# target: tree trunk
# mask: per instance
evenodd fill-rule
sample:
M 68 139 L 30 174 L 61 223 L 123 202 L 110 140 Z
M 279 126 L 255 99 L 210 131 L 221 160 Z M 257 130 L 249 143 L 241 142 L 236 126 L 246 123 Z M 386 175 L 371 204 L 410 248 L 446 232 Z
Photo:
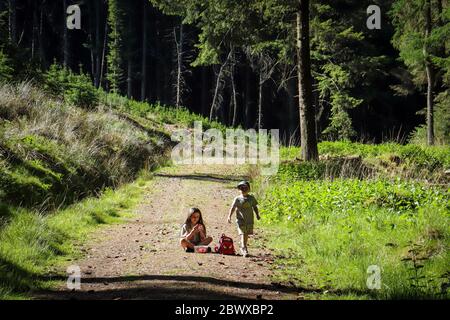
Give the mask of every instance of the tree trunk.
M 222 64 L 216 78 L 216 82 L 215 89 L 212 102 L 211 105 L 210 111 L 209 120 L 212 121 L 215 113 L 215 107 L 219 91 L 220 81 L 223 66 Z
M 147 39 L 148 35 L 147 20 L 147 5 L 146 7 L 147 0 L 143 0 L 143 28 L 142 49 L 142 58 L 141 79 L 141 101 L 144 101 L 146 99 L 147 77 Z
M 95 9 L 95 43 L 95 70 L 94 83 L 96 88 L 99 88 L 100 84 L 102 56 L 101 57 L 102 48 L 101 44 L 100 25 L 100 4 L 98 1 L 94 1 Z
M 262 129 L 262 109 L 263 91 L 263 84 L 264 82 L 261 71 L 260 73 L 259 71 L 258 91 L 258 114 L 257 127 L 258 129 Z
M 40 9 L 39 28 L 38 34 L 39 50 L 39 56 L 41 64 L 44 70 L 47 68 L 44 43 L 43 26 L 44 12 L 44 8 L 45 0 L 41 3 Z
M 176 89 L 176 108 L 181 106 L 182 85 L 183 78 L 182 80 L 183 73 L 183 69 L 182 71 L 183 65 L 183 43 L 184 41 L 183 36 L 184 38 L 183 31 L 183 25 L 184 24 L 180 23 L 178 41 L 177 38 L 176 30 L 174 27 L 174 37 L 176 45 L 177 62 L 177 66 Z
M 251 99 L 251 71 L 249 67 L 246 68 L 245 79 L 245 106 L 244 119 L 244 123 L 246 128 L 249 128 L 250 124 L 250 119 Z
M 232 124 L 231 122 L 232 127 L 235 127 L 236 126 L 237 114 L 237 96 L 235 80 L 235 66 L 234 53 L 233 56 L 233 64 L 231 70 L 231 83 L 232 95 L 233 107 L 233 111 Z
M 425 22 L 426 26 L 425 35 L 425 43 L 423 48 L 423 52 L 425 59 L 425 63 L 427 79 L 427 141 L 428 145 L 434 145 L 434 139 L 435 141 L 434 132 L 434 118 L 433 103 L 434 97 L 433 93 L 434 77 L 434 72 L 432 64 L 429 55 L 427 45 L 427 40 L 432 30 L 431 11 L 431 0 L 427 0 L 425 7 Z
M 63 66 L 67 68 L 68 68 L 70 63 L 69 58 L 70 53 L 69 50 L 69 41 L 68 36 L 69 38 L 68 32 L 66 19 L 67 15 L 66 11 L 67 9 L 67 1 L 63 0 L 63 50 Z
M 201 90 L 201 113 L 202 115 L 206 115 L 208 111 L 207 112 L 208 106 L 209 88 L 209 80 L 208 82 L 209 77 L 208 73 L 209 69 L 208 68 L 203 66 L 201 70 L 201 79 L 202 83 Z
M 316 132 L 315 112 L 313 104 L 312 87 L 312 80 L 310 60 L 310 48 L 309 25 L 309 0 L 299 0 L 299 4 L 297 16 L 297 52 L 299 101 L 300 124 L 301 138 L 301 155 L 303 160 L 310 161 L 318 161 L 318 152 Z
M 127 60 L 128 58 L 127 65 L 127 96 L 130 100 L 131 99 L 133 95 L 133 86 L 132 88 L 133 82 L 133 46 L 132 48 L 133 42 L 131 41 L 127 41 Z M 132 16 L 131 12 L 128 12 L 129 16 L 128 23 L 128 34 L 132 34 Z
M 221 66 L 218 73 L 217 77 L 215 90 L 211 107 L 210 112 L 209 120 L 212 121 L 216 107 L 216 105 L 218 98 L 220 86 L 224 69 L 228 62 L 231 55 L 231 51 L 230 51 L 225 61 Z
M 96 21 L 94 21 L 94 17 L 91 14 L 89 17 L 89 26 L 88 39 L 90 43 L 90 48 L 91 70 L 91 74 L 92 78 L 94 81 L 94 86 L 97 82 L 95 69 L 96 71 L 96 62 L 95 58 L 96 50 L 96 43 L 94 38 L 95 28 Z M 93 12 L 92 2 L 88 1 L 88 8 L 89 12 Z
M 38 15 L 39 5 L 38 1 L 34 1 L 33 4 L 33 14 L 32 29 L 32 33 L 31 52 L 31 58 L 34 59 L 35 57 L 37 44 L 38 40 L 39 24 L 39 20 Z
M 103 43 L 102 54 L 100 71 L 99 80 L 99 87 L 102 86 L 104 72 L 105 66 L 105 61 L 107 45 L 108 33 L 108 20 L 109 19 L 105 18 L 104 36 Z
M 287 99 L 288 111 L 286 115 L 287 117 L 286 121 L 287 125 L 287 131 L 289 136 L 287 141 L 290 146 L 293 142 L 294 136 L 296 131 L 298 127 L 298 118 L 296 121 L 297 109 L 296 86 L 295 79 L 289 79 L 287 85 Z
M 154 69 L 155 71 L 156 93 L 156 100 L 162 101 L 162 89 L 161 84 L 164 83 L 163 79 L 161 76 L 162 59 L 160 57 L 161 52 L 160 47 L 161 47 L 160 42 L 161 37 L 160 32 L 160 24 L 158 19 L 157 17 L 154 21 L 154 29 L 156 34 L 154 43 L 155 47 L 155 65 Z
M 9 0 L 8 4 L 9 4 L 9 31 L 9 37 L 12 43 L 17 44 L 17 15 L 16 0 Z
M 131 54 L 128 58 L 127 69 L 127 96 L 130 100 L 131 99 L 133 95 L 132 92 L 132 67 L 133 69 Z

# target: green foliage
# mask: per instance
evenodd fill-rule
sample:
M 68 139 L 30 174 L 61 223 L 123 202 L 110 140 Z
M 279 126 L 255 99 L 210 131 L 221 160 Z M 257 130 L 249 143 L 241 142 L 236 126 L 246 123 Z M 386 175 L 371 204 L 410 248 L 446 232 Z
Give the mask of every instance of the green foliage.
M 69 70 L 55 63 L 51 66 L 44 76 L 45 80 L 44 88 L 50 93 L 57 97 L 63 97 L 66 102 L 70 104 L 88 109 L 94 108 L 97 104 L 99 100 L 99 92 L 92 84 L 92 82 L 89 76 L 83 73 L 75 74 Z
M 432 84 L 435 107 L 434 121 L 437 144 L 448 144 L 450 139 L 449 116 L 450 94 L 449 96 L 450 78 L 450 61 L 448 49 L 450 41 L 450 9 L 444 4 L 442 9 L 435 1 L 417 0 L 413 1 L 397 0 L 392 7 L 391 14 L 395 28 L 395 33 L 392 41 L 394 45 L 400 52 L 400 58 L 405 64 L 412 75 L 416 85 L 424 91 L 423 86 L 428 82 L 425 70 L 427 64 L 433 69 L 434 78 Z M 426 127 L 418 126 L 410 139 L 415 143 L 423 143 L 426 139 Z M 426 15 L 428 4 L 430 8 L 430 30 L 427 32 Z
M 442 171 L 450 168 L 450 154 L 447 147 L 443 146 L 407 145 L 401 145 L 396 143 L 370 144 L 354 143 L 346 141 L 338 141 L 334 142 L 323 142 L 319 143 L 318 148 L 323 160 L 317 164 L 312 165 L 308 165 L 304 163 L 288 163 L 287 166 L 291 168 L 297 168 L 296 170 L 306 170 L 298 168 L 305 167 L 314 168 L 315 172 L 306 175 L 300 174 L 299 177 L 310 178 L 316 177 L 323 178 L 327 166 L 334 160 L 344 159 L 347 157 L 360 157 L 363 164 L 371 165 L 376 164 L 384 164 L 388 161 L 394 166 L 402 166 L 403 170 L 415 177 L 422 176 L 427 177 L 431 177 L 433 172 Z M 300 148 L 296 147 L 282 148 L 280 154 L 281 158 L 285 160 L 294 160 L 300 153 Z M 426 172 L 420 171 L 425 169 Z M 414 173 L 419 175 L 415 176 Z M 329 158 L 329 161 L 325 160 Z
M 274 236 L 269 239 L 269 247 L 275 250 L 277 268 L 275 272 L 277 279 L 295 284 L 316 293 L 310 298 L 332 299 L 448 299 L 449 293 L 445 289 L 448 284 L 448 253 L 445 249 L 449 244 L 448 209 L 438 204 L 418 208 L 412 215 L 406 212 L 400 214 L 389 211 L 383 208 L 358 206 L 343 211 L 339 210 L 328 212 L 307 211 L 302 219 L 294 222 L 290 221 L 273 224 L 263 215 L 263 221 Z M 368 277 L 367 268 L 373 264 L 381 268 L 381 290 L 368 290 L 366 283 Z M 409 263 L 411 257 L 410 250 L 415 249 L 414 244 L 419 244 L 422 267 L 419 275 L 421 286 L 417 286 L 417 275 Z
M 445 90 L 447 91 L 442 92 L 437 96 L 434 117 L 435 140 L 435 144 L 439 145 L 443 145 L 447 146 L 450 145 L 450 90 Z M 410 137 L 409 142 L 414 144 L 427 145 L 427 129 L 425 125 L 420 125 L 411 133 Z
M 38 289 L 48 289 L 53 283 L 44 279 L 48 274 L 50 268 L 63 262 L 80 256 L 79 246 L 75 245 L 85 242 L 87 233 L 100 225 L 121 222 L 123 218 L 131 216 L 129 212 L 138 202 L 149 184 L 148 178 L 143 176 L 134 183 L 123 187 L 115 191 L 105 189 L 98 198 L 90 198 L 67 208 L 55 212 L 50 215 L 44 216 L 32 211 L 18 208 L 10 208 L 8 224 L 0 229 L 0 299 L 17 298 L 26 298 L 29 290 Z
M 6 54 L 1 50 L 0 51 L 0 83 L 3 82 L 11 80 L 13 72 L 13 68 L 10 65 L 10 61 Z
M 355 108 L 363 102 L 363 100 L 352 97 L 350 89 L 352 89 L 358 80 L 359 75 L 357 71 L 358 66 L 355 62 L 354 57 L 350 52 L 352 47 L 357 47 L 364 38 L 362 32 L 355 32 L 352 27 L 347 27 L 345 23 L 340 21 L 336 18 L 329 18 L 329 12 L 332 7 L 321 5 L 317 5 L 317 14 L 312 21 L 311 26 L 313 34 L 312 41 L 312 53 L 314 77 L 317 79 L 317 88 L 320 101 L 328 101 L 331 106 L 331 112 L 330 123 L 323 133 L 329 140 L 335 140 L 350 139 L 357 135 L 353 129 L 351 120 L 348 113 L 348 110 Z M 327 107 L 321 102 L 319 107 L 323 109 Z
M 435 67 L 437 61 L 441 61 L 441 67 L 445 60 L 445 51 L 441 51 L 442 45 L 446 43 L 450 40 L 448 30 L 448 22 L 450 18 L 449 10 L 444 8 L 444 10 L 439 17 L 438 7 L 435 2 L 430 1 L 431 9 L 431 34 L 427 35 L 426 30 L 426 21 L 425 16 L 428 0 L 416 0 L 412 1 L 404 0 L 398 0 L 393 3 L 390 13 L 395 27 L 395 33 L 392 41 L 394 45 L 400 52 L 400 58 L 406 65 L 414 76 L 418 85 L 422 85 L 425 79 L 423 75 L 425 67 L 425 63 L 427 60 L 435 62 Z
M 209 119 L 200 115 L 194 113 L 183 107 L 174 107 L 162 105 L 158 102 L 154 104 L 150 104 L 129 99 L 113 93 L 108 94 L 104 94 L 101 99 L 104 104 L 110 106 L 127 113 L 152 121 L 155 123 L 160 123 L 176 125 L 182 125 L 188 127 L 193 127 L 196 120 L 202 122 L 203 129 L 206 130 L 210 128 L 215 128 L 219 129 L 223 132 L 225 132 L 227 126 L 215 121 L 209 121 Z
M 426 168 L 430 173 L 450 166 L 450 154 L 447 148 L 412 145 L 403 146 L 396 144 L 368 145 L 345 142 L 325 142 L 318 144 L 323 160 L 314 164 L 302 162 L 282 162 L 278 175 L 269 180 L 269 185 L 260 192 L 260 209 L 268 234 L 269 247 L 276 252 L 276 276 L 278 280 L 292 283 L 315 292 L 304 297 L 332 299 L 355 298 L 375 299 L 438 298 L 448 299 L 449 294 L 446 290 L 449 254 L 446 249 L 450 243 L 450 227 L 448 217 L 450 210 L 450 195 L 446 186 L 435 186 L 413 180 L 380 178 L 368 179 L 325 179 L 328 162 L 335 157 L 359 156 L 364 161 L 374 159 L 381 161 L 392 158 L 417 171 Z M 366 285 L 367 269 L 371 265 L 378 265 L 381 269 L 382 290 L 369 290 Z M 281 158 L 290 160 L 299 154 L 299 148 L 282 148 Z M 261 182 L 257 181 L 255 185 L 257 190 Z
M 376 210 L 382 209 L 388 212 L 399 214 L 410 214 L 419 207 L 433 204 L 446 206 L 450 209 L 449 197 L 447 193 L 439 189 L 430 188 L 415 182 L 393 182 L 385 180 L 370 181 L 350 179 L 332 181 L 320 180 L 311 181 L 301 180 L 295 182 L 291 180 L 287 183 L 277 182 L 277 186 L 273 188 L 264 196 L 264 210 L 267 221 L 275 222 L 285 219 L 293 221 L 301 221 L 306 216 L 315 216 L 318 220 L 325 219 L 330 215 L 341 215 L 350 210 L 372 207 Z
M 92 195 L 108 186 L 117 186 L 132 180 L 143 167 L 154 168 L 158 163 L 169 140 L 158 122 L 146 122 L 137 115 L 133 120 L 127 117 L 125 112 L 120 109 L 120 105 L 114 107 L 117 114 L 109 110 L 87 110 L 76 107 L 68 102 L 55 101 L 46 96 L 38 89 L 27 84 L 17 86 L 6 85 L 0 88 L 0 114 L 6 121 L 0 123 L 0 200 L 12 205 L 18 205 L 30 208 L 37 207 L 44 211 L 50 211 L 59 206 L 72 203 L 86 196 Z M 55 65 L 49 73 L 46 88 L 55 95 L 64 94 L 71 85 L 67 80 L 71 74 Z

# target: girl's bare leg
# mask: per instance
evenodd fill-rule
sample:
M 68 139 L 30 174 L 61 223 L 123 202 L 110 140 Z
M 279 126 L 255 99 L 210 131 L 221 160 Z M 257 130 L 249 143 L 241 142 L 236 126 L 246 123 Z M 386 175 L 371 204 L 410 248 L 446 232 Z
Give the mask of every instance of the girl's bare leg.
M 180 244 L 184 249 L 187 248 L 194 249 L 194 244 L 191 243 L 191 242 L 184 238 L 180 239 Z
M 213 239 L 211 239 L 213 238 L 209 236 L 207 237 L 202 241 L 201 240 L 200 245 L 207 245 L 211 243 Z

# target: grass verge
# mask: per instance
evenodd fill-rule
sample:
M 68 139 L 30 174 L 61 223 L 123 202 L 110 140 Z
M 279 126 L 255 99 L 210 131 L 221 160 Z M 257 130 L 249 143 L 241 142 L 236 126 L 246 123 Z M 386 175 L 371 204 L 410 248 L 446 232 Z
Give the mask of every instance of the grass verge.
M 46 215 L 20 208 L 13 209 L 9 222 L 0 229 L 0 299 L 25 299 L 30 298 L 29 291 L 47 289 L 54 285 L 48 272 L 81 256 L 80 245 L 84 243 L 91 232 L 101 226 L 121 222 L 132 215 L 132 210 L 139 202 L 143 194 L 151 189 L 152 177 L 149 173 L 144 173 L 134 182 L 123 186 L 115 190 L 109 189 L 104 190 L 98 198 L 87 198 L 80 202 L 64 209 Z
M 306 163 L 292 160 L 294 148 L 280 152 L 288 163 L 281 164 L 279 174 L 264 181 L 261 176 L 256 180 L 254 186 L 258 196 L 265 230 L 267 247 L 275 253 L 276 258 L 273 266 L 276 281 L 298 287 L 299 298 L 330 299 L 449 299 L 450 270 L 448 264 L 450 260 L 449 248 L 450 244 L 450 201 L 448 185 L 444 176 L 441 183 L 427 183 L 427 176 L 416 180 L 411 174 L 407 177 L 397 175 L 394 167 L 387 174 L 355 175 L 330 175 L 323 169 L 326 158 L 317 163 Z M 363 162 L 374 156 L 381 160 L 391 153 L 402 155 L 401 162 L 416 166 L 425 161 L 434 161 L 425 165 L 431 174 L 447 169 L 449 152 L 439 148 L 389 145 L 385 146 L 362 146 L 345 143 L 325 143 L 319 147 L 337 157 L 347 157 L 356 153 Z M 370 289 L 367 283 L 373 284 L 369 267 L 374 265 L 380 268 L 381 289 Z M 435 161 L 426 155 L 434 155 Z

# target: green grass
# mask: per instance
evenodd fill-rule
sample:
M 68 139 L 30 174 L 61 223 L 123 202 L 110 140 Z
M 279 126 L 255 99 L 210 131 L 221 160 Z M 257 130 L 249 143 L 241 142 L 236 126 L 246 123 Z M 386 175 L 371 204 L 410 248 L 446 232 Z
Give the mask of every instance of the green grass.
M 47 278 L 53 267 L 80 256 L 79 246 L 93 230 L 100 226 L 119 222 L 139 200 L 148 182 L 145 175 L 137 180 L 140 172 L 147 172 L 166 164 L 171 132 L 165 127 L 168 123 L 181 128 L 193 125 L 193 121 L 202 121 L 205 128 L 215 127 L 224 130 L 224 126 L 194 114 L 183 108 L 175 108 L 139 102 L 97 90 L 87 82 L 85 76 L 73 74 L 66 70 L 55 67 L 47 76 L 43 88 L 29 82 L 0 85 L 0 299 L 25 298 L 30 291 L 52 286 L 53 282 Z
M 433 185 L 411 177 L 404 179 L 396 175 L 395 168 L 387 168 L 394 171 L 394 175 L 329 176 L 326 171 L 329 159 L 325 156 L 320 163 L 292 162 L 293 157 L 297 156 L 298 148 L 286 148 L 280 152 L 287 163 L 283 164 L 278 175 L 270 178 L 268 186 L 262 189 L 263 181 L 256 181 L 255 187 L 260 197 L 260 206 L 267 235 L 268 246 L 275 251 L 277 257 L 274 269 L 278 281 L 292 282 L 297 286 L 304 289 L 301 294 L 304 298 L 325 299 L 431 299 L 450 298 L 450 293 L 444 289 L 449 283 L 450 203 L 448 184 Z M 423 154 L 434 156 L 434 164 L 427 168 L 432 173 L 448 165 L 448 153 L 447 149 L 397 145 L 391 144 L 373 146 L 338 142 L 340 143 L 321 143 L 319 147 L 322 153 L 338 158 L 359 155 L 364 162 L 371 157 L 386 158 L 386 154 L 397 154 L 415 165 L 420 165 Z M 370 291 L 367 286 L 367 269 L 371 264 L 381 267 L 382 289 Z
M 81 256 L 80 245 L 84 243 L 91 232 L 100 226 L 122 222 L 124 218 L 132 216 L 132 210 L 141 199 L 142 195 L 150 190 L 151 178 L 150 174 L 142 174 L 138 180 L 131 184 L 125 185 L 116 190 L 108 189 L 104 190 L 98 198 L 88 198 L 63 210 L 53 212 L 49 214 L 44 214 L 20 208 L 13 208 L 9 222 L 0 229 L 0 299 L 22 299 L 27 298 L 30 291 L 48 288 L 54 284 L 48 277 L 52 271 L 74 259 Z
M 155 123 L 166 124 L 171 124 L 179 126 L 188 127 L 192 128 L 196 121 L 202 122 L 204 131 L 210 128 L 215 128 L 224 132 L 227 128 L 226 126 L 216 121 L 211 121 L 207 118 L 189 111 L 187 108 L 183 107 L 175 108 L 177 107 L 166 106 L 159 103 L 151 104 L 128 99 L 119 95 L 110 93 L 103 93 L 101 96 L 101 100 L 105 105 L 110 106 L 119 110 L 130 114 L 136 117 L 139 117 Z
M 47 211 L 74 203 L 84 197 L 93 195 L 107 187 L 116 187 L 134 180 L 142 167 L 153 168 L 163 161 L 167 149 L 170 144 L 170 137 L 162 128 L 162 123 L 148 123 L 143 119 L 129 119 L 127 113 L 122 113 L 117 109 L 109 109 L 100 104 L 94 108 L 86 109 L 73 105 L 66 101 L 60 101 L 29 83 L 14 85 L 0 85 L 0 202 L 31 208 L 37 208 Z
M 448 146 L 442 146 L 402 145 L 394 143 L 388 143 L 376 145 L 340 141 L 336 142 L 321 142 L 318 147 L 321 161 L 317 163 L 306 163 L 298 161 L 300 147 L 289 147 L 280 149 L 280 156 L 282 163 L 280 171 L 284 170 L 300 179 L 319 179 L 345 176 L 350 177 L 367 178 L 375 176 L 380 177 L 411 179 L 420 179 L 435 183 L 448 183 L 449 178 L 445 171 L 450 169 L 450 154 Z

